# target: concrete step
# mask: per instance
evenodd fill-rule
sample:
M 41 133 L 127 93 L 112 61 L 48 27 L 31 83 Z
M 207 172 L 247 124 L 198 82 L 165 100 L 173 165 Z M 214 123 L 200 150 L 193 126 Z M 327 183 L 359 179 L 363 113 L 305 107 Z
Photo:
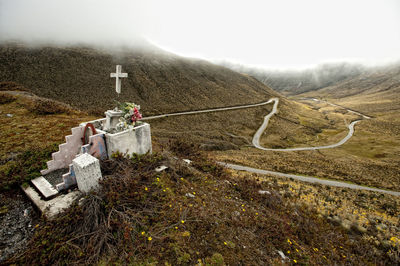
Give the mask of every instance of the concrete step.
M 66 135 L 68 136 L 65 136 L 66 143 L 70 142 L 71 140 L 72 139 L 76 136 L 70 135 Z
M 47 167 L 50 171 L 52 169 L 55 163 L 55 161 L 53 160 L 51 160 L 46 163 L 47 165 Z
M 62 143 L 64 144 L 60 144 L 59 147 L 59 151 L 61 152 L 65 152 L 65 151 L 68 147 L 69 145 L 66 143 Z
M 62 153 L 61 155 L 60 151 L 58 151 L 53 153 L 52 154 L 52 160 L 54 160 L 54 161 L 62 159 Z
M 32 180 L 31 181 L 33 185 L 45 199 L 49 199 L 57 195 L 58 193 L 58 192 L 45 178 L 41 176 Z
M 82 135 L 83 133 L 84 127 L 75 127 L 71 129 L 72 135 L 78 135 L 76 134 L 81 135 Z M 81 137 L 83 136 L 79 136 Z

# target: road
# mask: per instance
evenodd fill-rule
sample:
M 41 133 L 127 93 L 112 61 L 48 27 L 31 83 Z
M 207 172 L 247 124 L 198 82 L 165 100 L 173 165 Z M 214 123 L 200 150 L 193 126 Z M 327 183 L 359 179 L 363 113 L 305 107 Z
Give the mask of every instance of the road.
M 264 117 L 264 121 L 253 137 L 252 143 L 256 148 L 267 151 L 299 151 L 316 150 L 334 148 L 344 144 L 346 142 L 353 136 L 354 132 L 354 125 L 362 120 L 357 120 L 350 123 L 348 127 L 349 131 L 347 135 L 342 139 L 338 142 L 334 144 L 322 146 L 310 147 L 286 148 L 266 148 L 261 146 L 259 142 L 262 135 L 268 125 L 270 119 L 277 111 L 277 107 L 279 103 L 279 98 L 274 98 L 270 100 L 275 101 L 272 111 Z M 369 117 L 354 111 L 346 109 L 347 111 L 361 115 L 365 118 L 369 120 Z M 323 101 L 326 103 L 335 106 L 340 107 L 340 106 Z M 320 101 L 313 98 L 314 101 Z
M 203 113 L 223 111 L 247 108 L 255 107 L 265 105 L 274 102 L 272 111 L 264 117 L 264 121 L 253 137 L 252 143 L 256 148 L 267 151 L 282 151 L 286 152 L 291 151 L 301 151 L 334 148 L 344 144 L 346 142 L 354 135 L 354 125 L 362 120 L 357 120 L 350 123 L 348 127 L 349 129 L 347 136 L 337 143 L 324 146 L 280 149 L 264 148 L 259 143 L 259 139 L 267 127 L 270 119 L 278 110 L 279 98 L 271 98 L 270 100 L 262 103 L 238 106 L 230 107 L 217 108 L 204 110 L 173 113 L 147 117 L 141 120 L 149 120 L 173 116 L 188 115 Z M 280 177 L 291 178 L 305 182 L 311 183 L 315 183 L 329 186 L 340 187 L 359 190 L 365 190 L 389 194 L 396 196 L 400 196 L 400 192 L 381 189 L 338 181 L 318 178 L 314 177 L 290 174 L 272 171 L 253 168 L 250 167 L 222 162 L 218 162 L 219 164 L 231 169 L 250 172 L 260 174 L 272 175 Z M 350 112 L 360 115 L 365 119 L 370 119 L 370 117 L 352 110 L 344 108 Z M 343 107 L 323 101 L 326 103 L 335 106 L 343 108 Z M 315 102 L 320 100 L 312 98 Z
M 400 192 L 394 191 L 375 188 L 344 182 L 313 177 L 300 175 L 289 174 L 278 172 L 266 170 L 259 169 L 245 166 L 233 164 L 222 162 L 217 163 L 227 168 L 240 171 L 244 171 L 259 174 L 268 175 L 272 175 L 281 177 L 290 178 L 301 181 L 311 183 L 324 185 L 338 187 L 353 189 L 358 190 L 366 190 L 375 192 L 384 193 L 396 196 L 400 196 Z
M 227 107 L 218 108 L 202 110 L 194 111 L 179 112 L 175 113 L 164 114 L 153 116 L 146 117 L 141 120 L 149 120 L 173 116 L 190 115 L 202 113 L 216 112 L 221 111 L 225 111 L 238 109 L 242 109 L 260 106 L 269 104 L 273 100 L 271 99 L 268 101 L 264 102 L 255 104 L 243 105 L 239 106 Z

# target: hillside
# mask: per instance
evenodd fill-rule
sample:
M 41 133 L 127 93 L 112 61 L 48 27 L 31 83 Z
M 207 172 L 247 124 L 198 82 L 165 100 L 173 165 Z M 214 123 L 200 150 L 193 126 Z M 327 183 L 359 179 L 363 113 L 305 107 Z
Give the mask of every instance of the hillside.
M 400 108 L 400 66 L 396 66 L 384 67 L 375 69 L 362 74 L 354 78 L 346 80 L 316 91 L 303 94 L 300 96 L 311 97 L 321 97 L 333 100 L 337 102 L 361 111 L 372 113 L 381 112 L 390 112 L 398 111 Z
M 239 72 L 248 74 L 256 78 L 273 89 L 286 95 L 294 95 L 306 92 L 317 90 L 337 83 L 357 76 L 367 70 L 363 65 L 345 63 L 327 64 L 320 65 L 314 68 L 303 70 L 269 70 L 265 69 L 234 64 L 223 62 L 222 65 Z
M 145 115 L 242 104 L 260 102 L 268 99 L 276 93 L 260 82 L 249 76 L 239 74 L 229 69 L 200 60 L 183 58 L 152 47 L 150 49 L 138 48 L 133 50 L 109 51 L 84 47 L 42 47 L 30 48 L 23 45 L 11 44 L 2 44 L 0 48 L 0 82 L 15 82 L 28 88 L 36 95 L 61 101 L 92 113 L 101 114 L 109 108 L 115 107 L 114 100 L 131 101 L 141 105 Z M 122 93 L 118 99 L 115 90 L 115 79 L 110 78 L 110 73 L 115 71 L 115 64 L 121 64 L 124 72 L 128 72 L 129 78 L 122 80 Z

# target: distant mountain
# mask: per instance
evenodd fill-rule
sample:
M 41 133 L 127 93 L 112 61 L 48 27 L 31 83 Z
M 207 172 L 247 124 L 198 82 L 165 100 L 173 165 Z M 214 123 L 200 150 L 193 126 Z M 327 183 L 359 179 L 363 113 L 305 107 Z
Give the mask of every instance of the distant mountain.
M 227 68 L 201 60 L 184 58 L 165 52 L 154 47 L 130 49 L 109 50 L 84 47 L 37 47 L 31 48 L 24 45 L 12 44 L 1 44 L 0 49 L 0 82 L 14 82 L 29 89 L 39 96 L 58 100 L 87 111 L 98 114 L 103 113 L 106 109 L 115 106 L 114 100 L 123 101 L 132 101 L 141 105 L 143 110 L 147 115 L 151 114 L 244 104 L 264 101 L 278 94 L 251 76 L 240 74 Z M 122 93 L 118 99 L 115 90 L 115 79 L 110 78 L 110 73 L 115 71 L 115 64 L 121 64 L 124 72 L 128 73 L 129 77 L 122 80 Z
M 275 90 L 283 93 L 287 95 L 294 95 L 323 88 L 344 80 L 358 76 L 366 70 L 366 68 L 360 65 L 356 64 L 340 63 L 336 64 L 327 64 L 321 65 L 313 69 L 298 71 L 276 71 L 259 68 L 254 68 L 242 65 L 234 64 L 228 62 L 224 62 L 220 64 L 239 72 L 248 74 L 256 78 L 268 86 Z
M 318 97 L 323 98 L 336 99 L 338 103 L 370 113 L 393 112 L 398 112 L 400 109 L 400 65 L 393 65 L 391 66 L 371 69 L 353 78 L 350 78 L 322 89 L 305 93 L 300 96 L 309 97 Z

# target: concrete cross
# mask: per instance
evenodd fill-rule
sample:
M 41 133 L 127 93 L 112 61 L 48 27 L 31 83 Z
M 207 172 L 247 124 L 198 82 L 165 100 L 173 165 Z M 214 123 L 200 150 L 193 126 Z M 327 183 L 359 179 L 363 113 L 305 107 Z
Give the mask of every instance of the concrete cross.
M 121 92 L 121 82 L 120 78 L 124 78 L 128 77 L 128 74 L 126 73 L 121 73 L 122 67 L 121 65 L 116 65 L 116 73 L 110 73 L 110 77 L 115 78 L 116 78 L 116 91 L 118 94 L 118 96 Z

